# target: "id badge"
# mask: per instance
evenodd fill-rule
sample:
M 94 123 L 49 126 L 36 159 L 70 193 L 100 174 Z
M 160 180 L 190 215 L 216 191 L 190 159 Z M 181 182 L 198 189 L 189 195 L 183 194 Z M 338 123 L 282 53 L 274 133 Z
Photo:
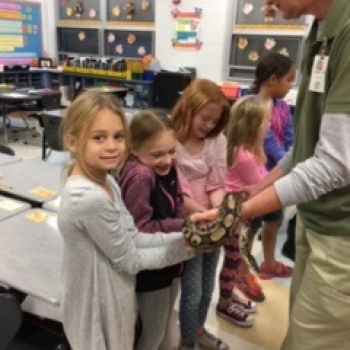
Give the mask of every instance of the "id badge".
M 315 92 L 320 93 L 324 93 L 325 91 L 325 86 L 326 74 L 329 61 L 329 56 L 321 55 L 316 55 L 314 59 L 311 76 L 309 87 L 309 90 Z

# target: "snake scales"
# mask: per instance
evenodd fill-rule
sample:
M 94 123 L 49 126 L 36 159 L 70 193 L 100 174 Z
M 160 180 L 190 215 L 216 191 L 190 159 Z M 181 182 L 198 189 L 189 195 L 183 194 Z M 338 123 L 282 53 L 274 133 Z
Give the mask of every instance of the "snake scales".
M 239 231 L 239 246 L 242 257 L 249 266 L 253 268 L 256 272 L 259 272 L 259 268 L 255 259 L 248 250 L 247 246 L 249 226 L 239 216 L 239 208 L 243 201 L 243 197 L 237 194 L 231 193 L 227 193 L 224 198 L 218 210 L 219 211 L 217 219 L 212 223 L 194 223 L 187 219 L 185 221 L 182 227 L 182 233 L 187 243 L 197 252 L 210 252 L 223 245 L 231 238 L 232 238 L 235 232 Z

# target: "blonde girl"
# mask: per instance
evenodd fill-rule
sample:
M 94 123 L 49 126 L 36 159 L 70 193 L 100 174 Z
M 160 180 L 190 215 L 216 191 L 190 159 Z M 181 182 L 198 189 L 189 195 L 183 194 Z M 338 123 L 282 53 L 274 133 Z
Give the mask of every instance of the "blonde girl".
M 118 185 L 108 173 L 115 168 L 123 158 L 127 136 L 123 111 L 119 108 L 114 99 L 106 95 L 88 92 L 78 96 L 70 106 L 64 119 L 62 128 L 64 145 L 71 155 L 72 161 L 67 170 L 67 177 L 58 214 L 58 226 L 63 237 L 64 249 L 62 264 L 62 280 L 63 288 L 62 299 L 63 325 L 72 349 L 128 350 L 133 348 L 135 313 L 135 274 L 142 270 L 160 268 L 180 262 L 192 256 L 179 243 L 181 233 L 145 235 L 139 234 L 129 213 L 123 203 Z
M 180 173 L 180 180 L 182 187 L 185 207 L 188 213 L 209 209 L 220 205 L 225 192 L 226 146 L 226 140 L 222 132 L 229 120 L 230 110 L 228 103 L 217 84 L 207 79 L 196 79 L 186 88 L 172 111 L 172 118 L 178 142 L 176 150 L 176 160 Z M 194 258 L 184 264 L 184 270 L 181 281 L 180 320 L 181 342 L 181 349 L 193 349 L 197 347 L 205 349 L 229 349 L 228 345 L 208 332 L 204 327 L 215 283 L 215 274 L 220 252 L 219 249 L 211 253 L 197 253 Z M 235 309 L 233 314 L 241 318 L 243 308 Z
M 271 100 L 263 99 L 257 96 L 249 95 L 236 102 L 232 109 L 232 116 L 226 134 L 228 143 L 227 150 L 226 191 L 239 191 L 246 187 L 259 182 L 268 174 L 265 166 L 266 159 L 263 144 L 266 133 L 270 126 L 269 121 L 272 105 Z M 249 269 L 245 263 L 242 263 L 240 267 L 240 274 L 235 276 L 235 284 L 249 298 L 256 301 L 263 301 L 265 297 L 261 288 L 254 275 L 250 273 Z M 282 215 L 281 211 L 277 211 L 266 215 L 261 218 L 255 218 L 251 223 L 251 229 L 249 233 L 248 245 L 248 249 L 251 250 L 254 236 L 263 223 L 267 227 L 266 231 L 269 232 L 269 226 L 275 222 L 280 220 Z M 224 264 L 221 275 L 227 274 L 226 269 L 228 264 Z

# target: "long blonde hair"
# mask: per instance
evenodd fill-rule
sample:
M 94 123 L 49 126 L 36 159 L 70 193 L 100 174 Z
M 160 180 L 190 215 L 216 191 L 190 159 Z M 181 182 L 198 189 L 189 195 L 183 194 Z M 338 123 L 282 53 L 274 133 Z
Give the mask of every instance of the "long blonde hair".
M 231 110 L 231 116 L 225 133 L 227 140 L 227 167 L 230 168 L 234 166 L 238 148 L 241 147 L 249 151 L 259 160 L 263 162 L 266 161 L 263 146 L 263 140 L 260 136 L 262 125 L 266 117 L 267 119 L 271 112 L 271 101 L 263 99 L 261 99 L 254 95 L 249 95 L 243 97 L 236 101 Z
M 69 134 L 80 141 L 80 146 L 77 154 L 70 153 L 71 159 L 64 169 L 63 177 L 65 181 L 71 173 L 75 164 L 78 163 L 81 168 L 84 172 L 91 180 L 96 181 L 84 162 L 83 161 L 84 157 L 80 156 L 84 154 L 90 131 L 93 123 L 96 117 L 99 112 L 106 109 L 116 114 L 116 116 L 120 117 L 125 131 L 126 143 L 127 145 L 128 137 L 124 113 L 117 101 L 113 96 L 107 94 L 92 92 L 84 92 L 75 99 L 69 107 L 65 116 L 61 124 L 61 137 L 63 146 L 67 151 L 67 138 Z
M 188 139 L 190 135 L 192 122 L 193 117 L 208 103 L 216 103 L 222 106 L 221 118 L 215 127 L 208 135 L 208 137 L 215 137 L 221 132 L 228 123 L 230 112 L 230 107 L 225 97 L 217 84 L 207 79 L 196 79 L 185 89 L 172 111 L 172 115 L 171 116 L 176 134 L 177 139 L 181 144 Z

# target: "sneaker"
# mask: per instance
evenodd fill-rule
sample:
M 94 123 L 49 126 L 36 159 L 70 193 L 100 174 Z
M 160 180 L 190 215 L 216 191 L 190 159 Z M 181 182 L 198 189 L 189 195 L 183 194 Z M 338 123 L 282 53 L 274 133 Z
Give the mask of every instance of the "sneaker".
M 197 343 L 199 347 L 199 349 L 204 350 L 229 350 L 229 346 L 222 341 L 206 330 L 204 328 L 204 333 L 199 337 L 197 339 Z
M 238 326 L 243 327 L 251 327 L 254 323 L 254 319 L 251 315 L 247 314 L 240 304 L 232 302 L 226 308 L 224 307 L 219 307 L 219 305 L 217 305 L 216 310 L 217 315 L 224 318 L 229 321 Z
M 257 302 L 261 302 L 265 300 L 265 296 L 263 292 L 261 287 L 257 281 L 255 276 L 252 274 L 248 274 L 243 277 L 237 282 L 236 287 L 244 293 L 246 297 L 252 300 Z
M 237 294 L 233 293 L 231 298 L 232 302 L 237 304 L 241 306 L 245 312 L 245 313 L 249 314 L 253 313 L 257 311 L 257 303 L 254 302 L 250 300 L 246 300 L 239 297 Z
M 286 278 L 291 276 L 292 274 L 293 269 L 291 267 L 284 265 L 282 262 L 276 261 L 271 265 L 268 265 L 264 262 L 261 264 L 260 269 L 259 277 L 262 279 L 271 279 L 275 277 Z

